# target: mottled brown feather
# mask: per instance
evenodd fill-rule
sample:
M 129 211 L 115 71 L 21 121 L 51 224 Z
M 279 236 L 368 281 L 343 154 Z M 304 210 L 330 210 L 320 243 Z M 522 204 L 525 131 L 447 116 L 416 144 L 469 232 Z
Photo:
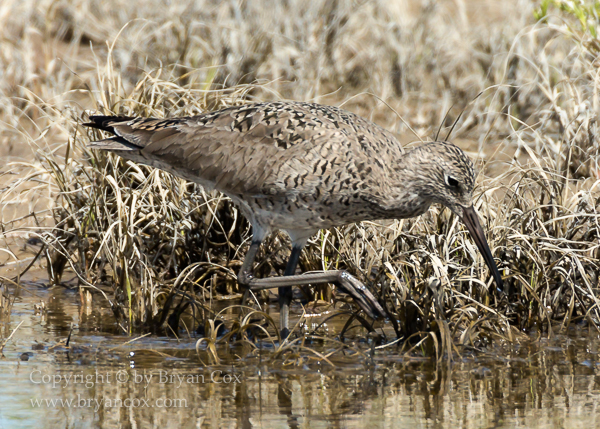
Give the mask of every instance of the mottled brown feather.
M 422 213 L 437 199 L 433 196 L 421 197 L 419 186 L 426 195 L 429 183 L 443 181 L 438 165 L 450 166 L 456 162 L 454 148 L 462 155 L 458 159 L 462 174 L 472 174 L 472 166 L 461 150 L 445 142 L 427 145 L 407 153 L 391 133 L 375 124 L 349 112 L 334 107 L 302 102 L 267 102 L 229 108 L 196 116 L 167 119 L 91 116 L 92 126 L 112 132 L 128 144 L 123 150 L 115 149 L 113 141 L 109 148 L 93 142 L 92 147 L 110 150 L 126 158 L 163 169 L 185 178 L 224 192 L 241 205 L 245 215 L 265 229 L 307 230 L 306 234 L 320 228 L 363 220 L 412 217 Z M 447 151 L 453 159 L 435 161 L 432 165 L 421 167 L 422 161 L 438 153 L 443 157 Z M 472 176 L 464 180 L 466 197 L 470 198 L 473 180 Z M 409 181 L 417 181 L 411 188 Z M 140 149 L 131 151 L 131 145 Z

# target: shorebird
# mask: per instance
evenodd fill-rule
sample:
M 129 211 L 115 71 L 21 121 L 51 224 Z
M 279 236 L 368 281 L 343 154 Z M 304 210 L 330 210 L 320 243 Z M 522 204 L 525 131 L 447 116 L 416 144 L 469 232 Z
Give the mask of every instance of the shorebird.
M 493 276 L 498 291 L 503 292 L 503 283 L 472 203 L 472 195 L 475 179 L 473 164 L 460 148 L 448 142 L 428 142 L 407 151 L 390 132 L 372 122 L 339 108 L 311 103 L 278 101 L 250 104 L 228 108 L 196 116 L 165 119 L 119 116 L 90 116 L 90 122 L 83 125 L 111 133 L 113 137 L 89 143 L 91 148 L 113 152 L 124 158 L 164 170 L 210 189 L 216 189 L 229 196 L 251 223 L 253 236 L 249 250 L 238 275 L 238 283 L 249 291 L 279 287 L 280 320 L 282 335 L 289 334 L 289 307 L 292 297 L 291 286 L 325 283 L 335 283 L 349 293 L 369 317 L 385 316 L 385 312 L 375 297 L 362 283 L 345 271 L 329 271 L 295 275 L 301 251 L 308 239 L 320 229 L 367 220 L 411 218 L 423 214 L 434 203 L 442 204 L 460 217 L 471 234 Z M 292 241 L 292 250 L 283 277 L 254 278 L 252 269 L 260 243 L 273 230 L 285 230 Z

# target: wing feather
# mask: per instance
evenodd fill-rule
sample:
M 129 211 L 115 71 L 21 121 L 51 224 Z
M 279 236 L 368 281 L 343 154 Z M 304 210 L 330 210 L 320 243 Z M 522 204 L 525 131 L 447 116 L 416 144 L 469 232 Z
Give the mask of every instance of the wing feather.
M 299 102 L 269 102 L 233 107 L 197 116 L 168 119 L 92 116 L 88 125 L 115 134 L 117 138 L 109 139 L 111 144 L 96 142 L 91 147 L 118 152 L 123 157 L 164 169 L 188 179 L 195 179 L 204 185 L 210 184 L 217 189 L 230 195 L 273 195 L 283 193 L 312 192 L 323 178 L 313 172 L 316 164 L 324 159 L 334 160 L 329 168 L 348 162 L 351 150 L 364 150 L 376 157 L 379 145 L 391 142 L 398 145 L 398 153 L 402 152 L 401 146 L 389 132 L 368 121 L 353 114 L 333 107 Z M 307 189 L 290 189 L 286 181 L 296 176 L 305 178 L 294 183 Z

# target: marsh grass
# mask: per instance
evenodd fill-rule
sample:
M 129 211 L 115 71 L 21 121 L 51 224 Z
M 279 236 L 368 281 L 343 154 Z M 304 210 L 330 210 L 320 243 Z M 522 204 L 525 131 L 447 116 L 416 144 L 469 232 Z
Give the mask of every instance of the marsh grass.
M 62 284 L 73 275 L 83 295 L 108 301 L 123 332 L 151 331 L 169 335 L 199 335 L 197 353 L 206 363 L 219 363 L 220 346 L 236 340 L 255 352 L 258 344 L 267 344 L 291 362 L 311 354 L 326 361 L 330 356 L 310 353 L 307 341 L 322 341 L 337 353 L 350 347 L 341 340 L 362 338 L 373 328 L 331 287 L 308 288 L 303 292 L 309 301 L 335 302 L 336 310 L 349 313 L 337 340 L 320 328 L 306 332 L 306 318 L 295 329 L 311 335 L 281 343 L 274 318 L 265 308 L 269 295 L 257 296 L 250 309 L 238 309 L 226 304 L 241 296 L 235 278 L 249 244 L 250 226 L 226 197 L 157 170 L 86 148 L 88 142 L 103 136 L 82 126 L 90 110 L 110 114 L 162 117 L 192 115 L 236 104 L 283 97 L 342 105 L 391 129 L 406 142 L 409 126 L 421 136 L 434 135 L 438 125 L 456 124 L 451 138 L 469 142 L 464 148 L 481 157 L 476 206 L 487 227 L 489 244 L 500 265 L 509 294 L 504 301 L 489 293 L 492 281 L 474 244 L 458 220 L 445 209 L 436 206 L 419 219 L 376 223 L 368 222 L 322 231 L 311 239 L 300 260 L 301 271 L 347 269 L 380 295 L 390 314 L 390 324 L 376 323 L 369 336 L 373 348 L 400 336 L 399 350 L 407 356 L 423 354 L 449 359 L 466 348 L 481 349 L 492 342 L 518 340 L 524 331 L 554 332 L 578 322 L 598 326 L 599 230 L 598 156 L 599 77 L 597 25 L 593 18 L 582 22 L 576 13 L 547 7 L 538 11 L 534 22 L 532 3 L 521 1 L 509 10 L 495 3 L 481 3 L 508 17 L 483 26 L 469 16 L 468 1 L 455 11 L 446 3 L 399 2 L 393 7 L 384 2 L 344 3 L 334 1 L 273 3 L 270 8 L 250 3 L 178 3 L 146 11 L 146 17 L 136 19 L 130 4 L 116 0 L 43 3 L 28 10 L 15 1 L 0 5 L 0 17 L 21 16 L 22 21 L 6 23 L 5 69 L 0 104 L 3 127 L 0 134 L 13 161 L 4 167 L 1 186 L 2 232 L 7 249 L 14 248 L 11 238 L 40 240 L 50 284 Z M 258 256 L 257 275 L 282 275 L 289 250 L 289 239 L 279 233 L 269 238 Z M 13 149 L 26 143 L 32 156 Z

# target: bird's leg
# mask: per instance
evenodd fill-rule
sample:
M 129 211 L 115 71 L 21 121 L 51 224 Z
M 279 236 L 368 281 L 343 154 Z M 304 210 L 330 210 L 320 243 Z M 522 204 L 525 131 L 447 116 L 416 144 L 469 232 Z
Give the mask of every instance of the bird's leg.
M 294 275 L 301 251 L 306 241 L 293 241 L 291 254 L 283 277 L 255 278 L 252 273 L 252 267 L 264 235 L 255 234 L 238 275 L 238 283 L 246 289 L 242 303 L 245 304 L 250 290 L 254 291 L 273 288 L 279 288 L 282 334 L 287 334 L 284 330 L 288 328 L 289 320 L 289 306 L 293 293 L 290 287 L 314 284 L 331 283 L 337 284 L 342 290 L 351 295 L 365 313 L 372 318 L 385 317 L 386 313 L 383 309 L 374 295 L 358 280 L 347 272 L 342 270 L 310 273 L 299 275 Z
M 372 318 L 376 318 L 380 316 L 384 317 L 387 315 L 376 298 L 361 282 L 344 270 L 337 270 L 333 271 L 329 271 L 279 277 L 261 278 L 250 278 L 247 285 L 252 291 L 274 288 L 276 287 L 281 288 L 323 283 L 332 283 L 337 284 L 340 289 L 351 295 L 365 313 Z
M 279 294 L 280 314 L 280 321 L 281 337 L 286 339 L 289 335 L 289 308 L 293 295 L 293 291 L 291 287 L 279 287 L 278 290 Z M 304 243 L 303 241 L 301 244 L 293 243 L 291 254 L 284 273 L 284 276 L 292 276 L 295 272 Z
M 258 251 L 260 247 L 261 241 L 253 240 L 238 275 L 238 283 L 242 286 L 246 288 L 242 300 L 243 306 L 247 301 L 250 290 L 252 290 L 252 283 L 255 279 L 252 273 L 252 267 Z M 280 321 L 281 337 L 286 338 L 289 334 L 289 308 L 293 295 L 291 287 L 287 286 L 283 286 L 279 288 Z M 293 275 L 296 269 L 302 249 L 306 241 L 296 243 L 293 242 L 291 254 L 285 269 L 284 276 L 289 276 Z
M 238 274 L 238 284 L 245 288 L 242 300 L 242 305 L 245 305 L 249 297 L 250 287 L 250 282 L 253 278 L 252 270 L 253 264 L 261 244 L 261 240 L 253 239 L 249 249 L 245 257 L 244 261 L 240 270 Z

